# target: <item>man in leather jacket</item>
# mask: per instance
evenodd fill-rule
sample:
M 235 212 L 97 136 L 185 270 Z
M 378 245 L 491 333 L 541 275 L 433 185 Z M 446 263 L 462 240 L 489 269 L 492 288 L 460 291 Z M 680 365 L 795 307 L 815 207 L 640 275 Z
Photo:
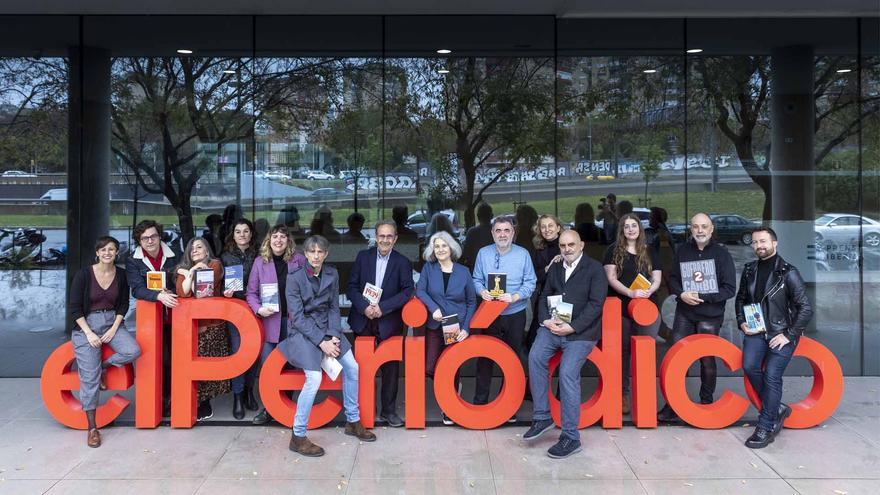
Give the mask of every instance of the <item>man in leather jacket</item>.
M 756 430 L 744 444 L 750 448 L 762 448 L 767 446 L 781 430 L 783 421 L 791 414 L 791 407 L 781 403 L 783 373 L 791 359 L 799 339 L 812 316 L 812 308 L 807 296 L 804 282 L 797 268 L 784 261 L 777 253 L 777 235 L 770 227 L 759 227 L 753 231 L 751 245 L 759 259 L 744 266 L 735 303 L 737 322 L 744 335 L 743 344 L 743 368 L 750 383 L 761 399 L 762 406 Z M 754 331 L 763 325 L 764 331 Z M 755 321 L 755 313 L 762 321 Z

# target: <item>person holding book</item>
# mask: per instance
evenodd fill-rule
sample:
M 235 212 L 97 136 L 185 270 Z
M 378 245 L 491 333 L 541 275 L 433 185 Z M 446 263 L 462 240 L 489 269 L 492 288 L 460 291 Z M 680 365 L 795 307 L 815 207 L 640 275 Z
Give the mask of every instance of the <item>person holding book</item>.
M 289 450 L 315 458 L 324 454 L 324 449 L 310 441 L 306 435 L 309 415 L 323 375 L 322 370 L 341 367 L 343 400 L 346 422 L 344 433 L 365 442 L 375 441 L 376 435 L 365 429 L 360 420 L 358 401 L 358 366 L 348 339 L 342 333 L 339 305 L 339 277 L 336 268 L 324 264 L 330 249 L 329 241 L 321 236 L 311 236 L 305 240 L 303 247 L 307 261 L 305 268 L 289 273 L 285 293 L 292 323 L 288 337 L 277 345 L 290 364 L 304 371 L 305 381 L 297 401 Z
M 608 296 L 620 298 L 622 305 L 621 335 L 622 341 L 622 406 L 623 414 L 629 414 L 631 409 L 630 388 L 630 334 L 657 336 L 660 318 L 648 326 L 637 325 L 630 317 L 628 307 L 631 300 L 635 298 L 651 298 L 659 288 L 662 280 L 662 273 L 657 255 L 647 244 L 645 231 L 638 217 L 631 213 L 620 217 L 616 241 L 609 246 L 604 257 L 604 268 L 608 282 Z
M 424 263 L 416 289 L 417 298 L 426 306 L 429 316 L 426 325 L 425 370 L 427 376 L 433 378 L 437 361 L 445 346 L 464 340 L 469 335 L 469 324 L 476 308 L 476 295 L 469 270 L 463 265 L 456 262 L 461 256 L 462 248 L 446 231 L 440 231 L 431 236 L 423 253 Z M 454 423 L 441 411 L 443 424 L 450 425 Z M 456 388 L 459 388 L 459 376 L 456 372 L 455 380 Z
M 231 222 L 225 243 L 224 251 L 220 255 L 224 268 L 224 280 L 223 295 L 228 298 L 232 297 L 245 301 L 247 283 L 256 255 L 256 250 L 253 224 L 245 218 L 240 218 Z M 251 368 L 241 375 L 231 379 L 231 386 L 233 394 L 233 418 L 241 420 L 245 415 L 245 409 L 256 411 L 258 406 L 254 393 L 254 385 L 257 372 L 257 362 Z M 240 334 L 233 324 L 226 323 L 232 355 L 239 351 L 241 341 Z
M 276 225 L 270 229 L 261 245 L 247 279 L 246 292 L 246 299 L 253 312 L 263 321 L 264 341 L 261 352 L 260 363 L 265 362 L 269 355 L 288 334 L 288 309 L 287 300 L 283 297 L 288 279 L 287 275 L 301 269 L 306 263 L 305 257 L 295 251 L 295 242 L 285 225 Z M 253 424 L 262 425 L 268 423 L 270 418 L 264 406 L 253 419 Z
M 743 369 L 750 383 L 762 401 L 757 427 L 744 444 L 750 448 L 763 448 L 773 441 L 782 429 L 783 423 L 791 413 L 791 407 L 781 402 L 783 390 L 783 374 L 813 313 L 804 282 L 797 268 L 785 261 L 777 252 L 778 241 L 775 231 L 769 227 L 759 227 L 752 232 L 752 247 L 758 259 L 745 264 L 735 302 L 737 323 L 743 334 Z
M 726 301 L 734 297 L 736 290 L 736 274 L 733 259 L 725 247 L 713 239 L 714 225 L 708 214 L 698 213 L 692 217 L 690 226 L 691 238 L 676 251 L 669 279 L 670 293 L 677 297 L 672 339 L 673 344 L 685 337 L 694 334 L 719 335 L 723 321 Z M 701 385 L 699 395 L 701 404 L 713 403 L 717 375 L 716 360 L 714 356 L 700 357 Z M 658 414 L 659 422 L 677 422 L 679 417 L 667 403 Z
M 529 353 L 529 381 L 533 402 L 533 422 L 522 438 L 528 441 L 536 439 L 554 427 L 549 404 L 549 361 L 559 350 L 563 351 L 559 367 L 559 385 L 561 397 L 562 432 L 557 443 L 548 449 L 548 455 L 553 458 L 565 458 L 581 450 L 580 436 L 578 430 L 581 402 L 581 369 L 600 337 L 602 308 L 607 294 L 607 279 L 600 263 L 583 254 L 584 244 L 576 230 L 565 230 L 560 236 L 559 243 L 563 261 L 551 266 L 539 302 L 539 311 L 537 317 L 541 322 L 536 339 Z
M 96 424 L 99 390 L 105 388 L 103 378 L 105 370 L 111 366 L 120 367 L 137 359 L 141 352 L 138 343 L 125 327 L 124 318 L 129 306 L 129 288 L 124 270 L 115 265 L 119 247 L 119 241 L 109 236 L 101 236 L 95 244 L 95 263 L 87 266 L 76 273 L 72 281 L 68 311 L 71 318 L 76 324 L 71 333 L 71 341 L 76 361 L 80 385 L 79 398 L 88 423 L 87 446 L 94 448 L 100 447 L 102 439 Z M 106 360 L 102 360 L 102 345 L 109 345 L 115 352 Z
M 479 249 L 474 266 L 473 279 L 475 290 L 484 301 L 498 300 L 509 303 L 501 314 L 487 329 L 479 331 L 479 333 L 496 337 L 504 341 L 519 356 L 521 352 L 522 341 L 526 323 L 526 309 L 536 284 L 536 276 L 532 261 L 528 251 L 512 243 L 516 232 L 514 219 L 509 216 L 498 216 L 492 222 L 493 244 Z M 478 405 L 487 404 L 494 366 L 494 362 L 487 358 L 477 358 L 476 387 L 473 403 Z
M 357 336 L 372 336 L 380 343 L 395 335 L 400 335 L 407 329 L 402 319 L 402 308 L 414 294 L 413 271 L 411 261 L 394 249 L 397 238 L 396 224 L 390 220 L 383 220 L 376 223 L 376 246 L 359 252 L 351 269 L 346 294 L 351 303 L 348 324 Z M 404 426 L 404 420 L 397 415 L 396 406 L 399 381 L 399 361 L 392 361 L 382 365 L 380 369 L 382 374 L 380 419 L 393 427 Z
M 132 233 L 132 237 L 137 246 L 125 262 L 126 276 L 132 297 L 138 300 L 161 303 L 165 309 L 163 313 L 162 362 L 163 371 L 162 376 L 163 416 L 170 416 L 171 375 L 171 325 L 170 310 L 177 306 L 177 297 L 174 286 L 174 267 L 178 259 L 171 247 L 162 241 L 163 226 L 153 220 L 147 219 L 137 223 Z
M 219 296 L 223 282 L 223 266 L 219 259 L 213 257 L 210 246 L 203 237 L 195 237 L 188 242 L 180 262 L 175 269 L 176 279 L 176 292 L 179 297 L 192 297 L 201 298 Z M 231 355 L 225 322 L 221 320 L 198 320 L 198 357 L 223 357 Z M 210 400 L 230 391 L 229 380 L 198 381 L 197 393 L 198 401 L 197 420 L 202 421 L 213 417 L 213 411 Z

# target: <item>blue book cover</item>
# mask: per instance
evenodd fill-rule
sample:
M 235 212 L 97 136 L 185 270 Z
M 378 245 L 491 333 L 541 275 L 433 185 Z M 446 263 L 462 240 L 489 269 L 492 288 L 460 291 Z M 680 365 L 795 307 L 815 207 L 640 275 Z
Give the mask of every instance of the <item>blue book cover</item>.
M 224 279 L 225 290 L 240 291 L 244 289 L 243 272 L 243 265 L 234 265 L 225 267 L 225 272 Z

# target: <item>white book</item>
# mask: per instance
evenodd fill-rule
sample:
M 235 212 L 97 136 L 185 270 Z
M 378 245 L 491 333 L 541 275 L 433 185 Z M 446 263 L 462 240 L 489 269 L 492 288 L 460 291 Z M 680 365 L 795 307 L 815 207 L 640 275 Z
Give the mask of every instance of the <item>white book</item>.
M 335 381 L 339 375 L 342 369 L 342 366 L 336 358 L 329 356 L 325 354 L 322 359 L 321 364 L 321 368 L 327 375 L 331 380 Z
M 366 283 L 363 291 L 363 295 L 366 300 L 371 304 L 378 304 L 381 299 L 382 292 L 383 290 L 379 287 L 375 285 L 370 283 Z

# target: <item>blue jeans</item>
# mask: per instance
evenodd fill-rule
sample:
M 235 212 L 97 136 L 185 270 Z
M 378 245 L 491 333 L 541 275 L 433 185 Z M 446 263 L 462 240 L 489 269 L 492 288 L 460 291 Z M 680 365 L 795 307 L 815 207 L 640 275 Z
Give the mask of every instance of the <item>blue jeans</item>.
M 549 361 L 558 349 L 562 349 L 562 358 L 559 367 L 559 379 L 561 398 L 562 428 L 562 436 L 579 441 L 578 427 L 581 402 L 581 390 L 580 386 L 581 370 L 587 357 L 596 345 L 596 341 L 575 340 L 569 341 L 565 337 L 554 335 L 543 326 L 538 329 L 538 333 L 529 353 L 529 381 L 533 402 L 533 421 L 547 420 L 551 418 L 549 402 Z
M 783 390 L 783 373 L 791 359 L 795 348 L 795 343 L 790 343 L 779 349 L 769 349 L 769 341 L 762 335 L 745 335 L 743 343 L 743 365 L 744 371 L 750 383 L 760 398 L 762 403 L 758 424 L 758 428 L 772 430 L 777 418 Z M 766 361 L 766 370 L 762 368 Z
M 359 368 L 352 351 L 350 350 L 338 358 L 343 368 L 341 373 L 343 382 L 343 402 L 346 420 L 350 422 L 360 421 L 358 401 L 358 378 Z M 323 371 L 304 370 L 306 380 L 297 401 L 293 427 L 293 435 L 300 437 L 306 436 L 308 419 L 322 379 Z
M 245 387 L 253 389 L 259 363 L 255 362 L 249 369 L 242 374 L 232 378 L 231 383 L 232 392 L 236 394 L 244 392 Z M 232 354 L 238 352 L 241 342 L 241 338 L 239 333 L 235 326 L 230 323 L 226 324 L 229 337 L 230 347 Z

